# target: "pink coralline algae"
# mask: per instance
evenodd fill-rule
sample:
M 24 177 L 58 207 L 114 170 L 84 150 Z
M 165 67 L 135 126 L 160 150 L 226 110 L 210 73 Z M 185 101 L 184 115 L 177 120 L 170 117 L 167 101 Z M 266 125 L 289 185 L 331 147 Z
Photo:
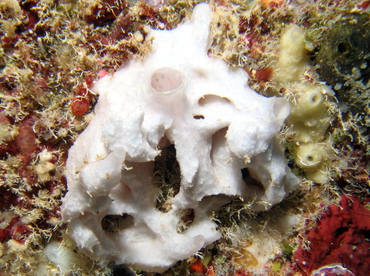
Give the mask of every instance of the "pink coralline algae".
M 148 0 L 144 1 L 150 6 L 156 10 L 157 10 L 162 7 L 168 4 L 170 2 L 167 0 Z
M 368 276 L 370 269 L 370 210 L 366 209 L 361 203 L 358 197 L 342 195 L 339 206 L 335 205 L 331 205 L 325 212 L 318 221 L 316 227 L 309 230 L 305 238 L 309 245 L 309 249 L 301 247 L 294 253 L 293 258 L 304 275 L 310 275 L 313 271 L 332 264 L 339 264 L 357 276 Z
M 18 242 L 23 244 L 25 241 L 26 237 L 29 233 L 29 227 L 25 225 L 20 222 L 18 217 L 16 217 L 12 219 L 11 220 L 5 228 L 1 228 L 1 225 L 0 228 L 0 242 L 6 241 L 10 239 L 13 239 Z M 4 219 L 0 219 L 0 224 L 2 224 Z
M 339 276 L 337 275 L 344 276 L 355 276 L 352 272 L 338 264 L 335 264 L 331 265 L 325 266 L 319 269 L 312 272 L 312 276 Z

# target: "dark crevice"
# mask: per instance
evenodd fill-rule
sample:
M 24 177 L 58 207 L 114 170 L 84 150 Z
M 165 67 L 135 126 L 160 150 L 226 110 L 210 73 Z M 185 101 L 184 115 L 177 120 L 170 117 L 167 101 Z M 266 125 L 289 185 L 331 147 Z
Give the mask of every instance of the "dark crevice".
M 260 192 L 265 190 L 263 184 L 257 178 L 253 172 L 254 171 L 250 168 L 243 168 L 241 171 L 243 181 L 250 187 L 255 190 Z
M 177 195 L 180 189 L 181 179 L 181 175 L 179 163 L 177 162 L 176 155 L 176 150 L 174 145 L 170 145 L 170 146 L 163 148 L 161 154 L 156 157 L 154 163 L 152 183 L 161 190 L 161 195 L 157 198 L 156 208 L 162 212 L 167 212 L 171 210 L 172 206 L 172 198 Z
M 202 119 L 203 121 L 204 117 L 203 115 L 194 115 L 193 118 L 197 120 Z
M 360 230 L 360 234 L 365 238 L 366 242 L 370 242 L 370 230 L 368 230 L 362 229 L 364 230 Z
M 101 224 L 102 229 L 106 232 L 113 233 L 119 232 L 120 231 L 126 228 L 133 226 L 134 220 L 133 222 L 133 217 L 127 214 L 123 214 L 121 215 L 107 215 L 102 219 Z
M 194 220 L 195 215 L 194 213 L 194 209 L 188 208 L 190 209 L 185 209 L 180 211 L 180 219 L 177 225 L 177 227 L 176 231 L 180 234 L 186 231 L 190 226 Z
M 341 228 L 336 229 L 333 234 L 337 237 L 344 233 L 348 231 L 348 227 L 339 227 Z

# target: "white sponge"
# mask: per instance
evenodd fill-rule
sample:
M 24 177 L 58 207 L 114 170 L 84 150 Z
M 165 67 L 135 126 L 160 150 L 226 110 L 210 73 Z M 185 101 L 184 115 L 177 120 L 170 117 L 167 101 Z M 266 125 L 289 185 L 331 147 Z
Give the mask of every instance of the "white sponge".
M 103 264 L 112 263 L 132 265 L 143 270 L 161 272 L 179 260 L 189 257 L 205 246 L 220 238 L 216 224 L 208 218 L 212 212 L 235 197 L 243 197 L 247 200 L 255 201 L 254 209 L 265 209 L 282 200 L 299 182 L 287 167 L 283 152 L 274 137 L 289 113 L 289 104 L 281 98 L 266 98 L 251 90 L 247 85 L 248 75 L 242 68 L 231 68 L 221 59 L 207 56 L 212 11 L 206 3 L 195 7 L 192 19 L 172 31 L 151 30 L 149 37 L 153 39 L 153 51 L 143 60 L 135 59 L 111 76 L 107 76 L 98 81 L 93 89 L 99 96 L 94 118 L 69 151 L 67 167 L 68 192 L 64 200 L 62 210 L 64 220 L 69 222 L 69 233 L 83 251 Z M 178 167 L 175 180 L 157 168 L 159 163 L 168 168 Z M 167 157 L 172 148 L 175 159 Z M 154 184 L 158 178 L 167 183 Z M 161 198 L 166 200 L 164 205 L 159 204 Z

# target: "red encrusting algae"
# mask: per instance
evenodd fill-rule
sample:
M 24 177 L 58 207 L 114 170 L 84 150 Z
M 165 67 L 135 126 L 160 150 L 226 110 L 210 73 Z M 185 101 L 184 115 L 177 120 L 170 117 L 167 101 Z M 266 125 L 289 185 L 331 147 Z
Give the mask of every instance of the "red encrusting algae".
M 71 108 L 72 112 L 75 116 L 81 116 L 85 115 L 88 111 L 89 110 L 92 98 L 92 94 L 89 92 L 89 88 L 92 86 L 94 79 L 95 78 L 91 75 L 87 75 L 84 82 L 76 87 L 76 95 L 73 99 L 71 104 Z
M 189 268 L 194 274 L 195 275 L 214 276 L 215 274 L 215 272 L 212 264 L 210 263 L 206 265 L 204 265 L 201 258 L 196 258 L 196 260 L 191 264 Z
M 8 241 L 9 239 L 13 239 L 18 242 L 20 243 L 24 243 L 30 231 L 28 226 L 21 223 L 18 217 L 14 217 L 8 224 L 4 229 L 0 228 L 0 242 Z
M 309 230 L 306 235 L 305 240 L 309 244 L 309 248 L 302 248 L 303 240 L 301 241 L 301 245 L 294 254 L 293 258 L 304 275 L 309 275 L 312 271 L 331 264 L 340 264 L 351 271 L 357 276 L 367 276 L 370 269 L 370 211 L 361 202 L 357 196 L 353 195 L 341 195 L 340 205 L 330 205 L 318 221 L 316 227 Z

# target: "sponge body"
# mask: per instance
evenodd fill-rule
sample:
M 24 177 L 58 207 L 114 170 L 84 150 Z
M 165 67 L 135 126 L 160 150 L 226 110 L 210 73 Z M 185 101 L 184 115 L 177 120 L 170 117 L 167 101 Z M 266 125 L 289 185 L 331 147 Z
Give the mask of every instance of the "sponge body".
M 248 75 L 240 68 L 231 68 L 221 59 L 208 57 L 207 52 L 210 45 L 210 25 L 212 14 L 209 5 L 199 4 L 195 9 L 191 20 L 171 31 L 151 31 L 148 38 L 153 38 L 152 51 L 144 60 L 135 59 L 111 76 L 105 76 L 94 85 L 93 91 L 99 94 L 99 100 L 95 109 L 95 116 L 86 129 L 78 138 L 69 152 L 67 163 L 68 192 L 63 202 L 62 212 L 64 220 L 69 222 L 68 231 L 82 250 L 103 264 L 114 263 L 126 263 L 147 271 L 161 272 L 179 260 L 186 258 L 221 237 L 214 222 L 210 220 L 211 212 L 219 208 L 234 197 L 241 197 L 256 203 L 251 207 L 257 210 L 267 209 L 272 205 L 281 201 L 299 182 L 287 166 L 283 150 L 274 137 L 289 113 L 289 105 L 284 99 L 262 97 L 247 86 Z M 164 192 L 153 183 L 153 173 L 156 160 L 168 145 L 174 145 L 181 174 L 180 188 L 170 201 L 170 207 L 165 211 L 157 209 L 157 202 Z

